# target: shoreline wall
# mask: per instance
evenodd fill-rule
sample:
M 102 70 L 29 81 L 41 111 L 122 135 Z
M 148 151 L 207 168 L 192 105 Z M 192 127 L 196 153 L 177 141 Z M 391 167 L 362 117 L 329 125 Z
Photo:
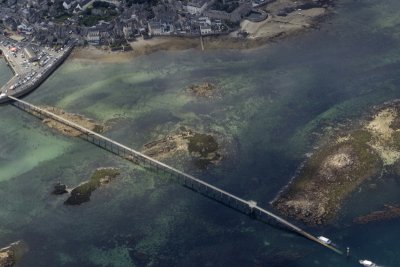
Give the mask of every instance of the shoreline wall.
M 4 54 L 1 48 L 0 49 L 0 57 L 5 58 L 3 59 L 7 62 L 6 63 L 12 71 L 15 77 L 16 73 L 16 72 L 12 65 Z

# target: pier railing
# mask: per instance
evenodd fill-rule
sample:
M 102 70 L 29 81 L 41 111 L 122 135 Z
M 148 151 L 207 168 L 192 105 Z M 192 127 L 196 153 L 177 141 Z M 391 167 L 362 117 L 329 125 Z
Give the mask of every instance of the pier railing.
M 113 140 L 100 134 L 85 128 L 75 123 L 65 119 L 51 112 L 14 97 L 8 96 L 14 103 L 14 105 L 23 110 L 32 113 L 37 116 L 43 118 L 49 118 L 68 126 L 82 133 L 81 137 L 94 144 L 108 151 L 133 162 L 140 165 L 164 174 L 176 179 L 179 183 L 188 188 L 212 199 L 261 221 L 268 222 L 274 221 L 288 229 L 321 245 L 330 249 L 339 254 L 343 254 L 340 250 L 326 243 L 277 215 L 258 206 L 256 202 L 249 200 L 245 200 L 228 192 L 168 165 Z

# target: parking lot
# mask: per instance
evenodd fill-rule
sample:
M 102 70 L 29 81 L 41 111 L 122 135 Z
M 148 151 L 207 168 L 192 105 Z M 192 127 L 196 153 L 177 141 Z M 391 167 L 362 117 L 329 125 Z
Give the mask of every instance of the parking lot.
M 19 91 L 33 84 L 37 80 L 41 78 L 64 53 L 64 47 L 61 47 L 57 52 L 54 48 L 46 47 L 42 47 L 32 44 L 21 42 L 17 42 L 2 36 L 0 36 L 0 49 L 2 52 L 4 57 L 14 72 L 14 77 L 0 90 L 5 94 L 12 94 L 12 91 Z

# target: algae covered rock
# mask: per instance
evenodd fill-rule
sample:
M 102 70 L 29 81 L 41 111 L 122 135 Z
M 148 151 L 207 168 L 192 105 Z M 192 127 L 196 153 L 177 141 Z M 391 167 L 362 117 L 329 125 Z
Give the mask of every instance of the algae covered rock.
M 189 86 L 187 90 L 188 91 L 197 97 L 208 98 L 212 98 L 216 96 L 218 87 L 214 84 L 210 82 L 203 82 L 205 83 L 198 84 L 194 84 Z
M 216 137 L 212 134 L 195 132 L 196 131 L 181 126 L 179 129 L 162 138 L 150 142 L 144 145 L 143 153 L 151 157 L 161 160 L 173 157 L 180 154 L 187 156 L 193 160 L 194 164 L 200 168 L 204 168 L 211 164 L 216 165 L 222 158 L 221 153 L 221 149 Z
M 61 183 L 62 182 L 57 182 L 54 186 L 52 193 L 52 194 L 57 195 L 61 195 L 67 193 L 68 193 L 67 187 L 66 185 Z
M 196 133 L 192 136 L 188 137 L 188 151 L 195 161 L 195 163 L 198 167 L 203 168 L 209 164 L 218 162 L 221 158 L 221 154 L 217 151 L 219 150 L 219 146 L 215 137 L 211 135 L 207 134 Z
M 280 197 L 274 203 L 275 207 L 287 215 L 295 218 L 309 224 L 320 224 L 328 222 L 333 219 L 340 209 L 343 200 L 351 194 L 354 190 L 358 188 L 363 181 L 379 174 L 382 164 L 378 155 L 372 148 L 367 145 L 368 139 L 371 138 L 366 132 L 361 131 L 352 133 L 347 140 L 323 147 L 314 153 L 301 169 L 296 179 Z
M 70 205 L 79 205 L 85 202 L 90 201 L 90 197 L 93 191 L 94 191 L 101 186 L 108 183 L 120 174 L 117 168 L 98 168 L 92 175 L 90 180 L 83 183 L 73 189 L 72 189 L 70 197 L 63 204 Z

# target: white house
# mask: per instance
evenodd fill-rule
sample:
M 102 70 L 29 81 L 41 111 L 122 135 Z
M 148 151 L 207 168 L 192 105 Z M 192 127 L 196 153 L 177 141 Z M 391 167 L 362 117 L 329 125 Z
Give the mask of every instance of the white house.
M 90 30 L 87 35 L 86 38 L 87 42 L 92 45 L 99 45 L 100 41 L 100 32 L 97 30 Z
M 148 21 L 149 34 L 153 36 L 161 35 L 162 33 L 162 27 L 161 22 L 157 21 L 150 21 L 149 23 Z
M 211 22 L 210 18 L 206 17 L 200 17 L 198 20 L 200 28 L 200 31 L 201 35 L 206 35 L 212 33 Z
M 212 30 L 210 25 L 204 24 L 205 25 L 200 25 L 200 31 L 201 35 L 205 35 L 213 33 L 212 32 Z
M 71 0 L 64 0 L 63 3 L 63 5 L 64 9 L 68 9 L 67 10 L 71 8 L 75 3 L 75 1 Z
M 186 8 L 189 14 L 197 15 L 203 13 L 205 9 L 206 9 L 208 5 L 208 1 L 206 0 L 194 0 L 192 1 L 191 1 L 187 4 Z

